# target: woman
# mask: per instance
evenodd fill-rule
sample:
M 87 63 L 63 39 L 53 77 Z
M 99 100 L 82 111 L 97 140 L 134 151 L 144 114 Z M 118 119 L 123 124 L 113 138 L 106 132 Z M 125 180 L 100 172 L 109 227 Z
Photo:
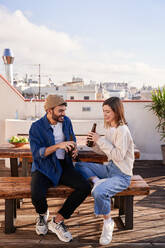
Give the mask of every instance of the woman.
M 104 222 L 102 231 L 101 236 L 99 242 L 102 245 L 106 245 L 110 243 L 112 239 L 112 235 L 114 227 L 114 222 L 111 218 L 111 205 L 111 197 L 127 188 L 130 184 L 134 160 L 134 146 L 133 141 L 124 116 L 124 110 L 123 105 L 121 101 L 118 97 L 112 97 L 104 101 L 103 106 L 105 136 L 101 137 L 98 133 L 89 132 L 87 140 L 93 141 L 95 145 L 93 148 L 98 150 L 98 149 L 106 154 L 108 158 L 108 164 L 106 165 L 91 163 L 78 162 L 76 165 L 77 170 L 87 179 L 91 181 L 93 184 L 92 194 L 94 198 L 94 211 L 96 215 L 103 215 Z

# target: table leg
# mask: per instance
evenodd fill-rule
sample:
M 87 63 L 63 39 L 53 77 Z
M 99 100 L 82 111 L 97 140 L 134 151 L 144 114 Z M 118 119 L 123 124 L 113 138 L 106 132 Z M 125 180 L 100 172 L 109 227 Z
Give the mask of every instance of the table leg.
M 17 158 L 10 158 L 10 162 L 11 172 L 11 176 L 14 177 L 18 177 L 18 162 Z
M 16 158 L 10 158 L 10 163 L 11 173 L 11 177 L 18 177 L 18 159 Z M 14 213 L 14 218 L 16 218 L 16 209 L 19 208 L 20 208 L 20 204 L 19 199 L 18 200 L 14 200 L 14 207 L 13 205 L 14 211 L 13 209 Z
M 24 177 L 28 176 L 28 158 L 23 158 L 22 161 L 22 176 Z
M 23 177 L 27 177 L 28 175 L 28 164 L 29 166 L 28 162 L 28 158 L 22 158 L 22 175 Z M 23 199 L 21 199 L 22 201 L 23 203 Z M 19 203 L 20 205 L 20 201 L 19 199 Z

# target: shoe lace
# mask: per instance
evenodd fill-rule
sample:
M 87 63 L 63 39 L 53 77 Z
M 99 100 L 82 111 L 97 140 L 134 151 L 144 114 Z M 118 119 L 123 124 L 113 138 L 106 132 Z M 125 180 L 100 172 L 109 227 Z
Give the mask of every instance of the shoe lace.
M 58 224 L 58 228 L 62 230 L 60 231 L 67 232 L 67 228 L 63 221 Z
M 37 221 L 39 226 L 47 225 L 46 224 L 44 216 L 40 215 L 39 216 Z

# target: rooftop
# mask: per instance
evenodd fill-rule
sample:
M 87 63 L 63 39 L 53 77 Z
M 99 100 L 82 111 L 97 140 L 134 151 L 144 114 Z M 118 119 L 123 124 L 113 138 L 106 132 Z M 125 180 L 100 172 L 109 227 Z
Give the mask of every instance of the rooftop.
M 134 230 L 119 230 L 115 224 L 115 226 L 112 243 L 107 247 L 126 248 L 126 247 L 133 248 L 137 247 L 152 248 L 165 247 L 165 229 L 164 225 L 165 221 L 165 166 L 162 165 L 161 161 L 139 161 L 141 160 L 135 162 L 134 173 L 143 176 L 150 186 L 151 190 L 149 196 L 136 196 L 134 203 Z M 35 223 L 36 215 L 30 199 L 25 199 L 21 207 L 18 211 L 18 215 L 16 223 L 17 229 L 15 233 L 9 235 L 3 234 L 4 208 L 4 200 L 0 200 L 0 247 L 11 248 L 16 247 L 33 248 L 31 247 L 50 248 L 85 248 L 100 247 L 98 241 L 101 231 L 101 225 L 102 221 L 100 218 L 96 218 L 93 213 L 93 202 L 92 198 L 88 198 L 75 212 L 73 215 L 66 223 L 69 227 L 74 239 L 71 243 L 67 244 L 63 243 L 57 239 L 55 235 L 51 233 L 43 237 L 36 235 L 35 230 Z M 64 199 L 49 199 L 48 202 L 51 217 L 54 213 L 55 209 L 57 210 L 61 205 Z M 9 170 L 4 167 L 4 161 L 0 159 L 0 172 L 1 176 L 5 176 L 9 175 Z M 116 210 L 112 210 L 112 216 L 114 219 L 117 214 Z

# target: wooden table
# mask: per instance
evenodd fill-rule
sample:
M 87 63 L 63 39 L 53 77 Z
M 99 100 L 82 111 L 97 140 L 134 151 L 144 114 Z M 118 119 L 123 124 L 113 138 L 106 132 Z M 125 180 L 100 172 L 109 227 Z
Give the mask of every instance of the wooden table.
M 18 158 L 22 159 L 22 176 L 26 176 L 27 172 L 28 162 L 31 161 L 32 161 L 32 155 L 29 144 L 24 145 L 21 147 L 17 148 L 10 144 L 4 144 L 0 145 L 0 158 L 9 158 L 10 160 L 10 162 L 11 176 L 15 176 L 14 177 L 18 176 Z M 92 151 L 92 149 L 85 146 L 80 146 L 79 148 L 78 146 L 79 152 L 79 157 L 81 161 L 95 162 L 102 163 L 106 161 L 107 161 L 107 157 L 105 155 L 101 155 L 96 153 Z
M 23 145 L 24 146 L 17 148 L 13 146 L 15 145 L 9 144 L 1 144 L 0 147 L 0 158 L 9 158 L 10 160 L 10 162 L 11 176 L 15 176 L 14 177 L 18 176 L 18 158 L 22 159 L 22 176 L 26 176 L 27 174 L 28 162 L 31 161 L 32 161 L 32 155 L 29 144 Z M 78 143 L 79 157 L 81 161 L 89 162 L 93 162 L 102 163 L 107 162 L 107 156 L 105 155 L 99 154 L 93 151 L 92 148 L 87 147 L 83 142 L 82 139 L 80 138 L 77 143 Z M 138 150 L 135 150 L 135 158 L 139 158 L 141 156 L 140 155 Z M 80 145 L 80 142 L 82 141 L 82 145 Z

